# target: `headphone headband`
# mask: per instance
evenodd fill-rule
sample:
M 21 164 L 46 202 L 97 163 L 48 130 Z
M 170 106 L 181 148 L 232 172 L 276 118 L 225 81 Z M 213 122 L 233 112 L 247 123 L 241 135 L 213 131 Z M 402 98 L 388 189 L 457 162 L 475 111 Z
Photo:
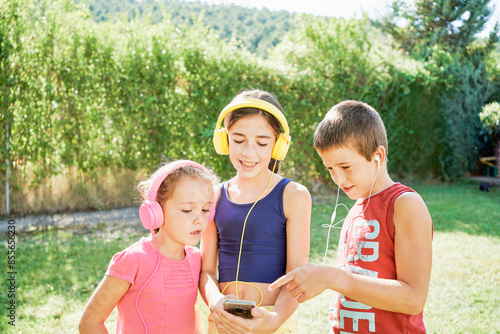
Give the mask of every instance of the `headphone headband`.
M 203 171 L 205 171 L 204 167 L 197 163 L 189 160 L 179 160 L 174 162 L 165 170 L 159 175 L 155 177 L 150 189 L 148 192 L 147 199 L 151 201 L 156 201 L 157 192 L 162 183 L 166 177 L 177 169 L 187 166 L 192 166 L 197 168 Z
M 218 132 L 221 128 L 222 122 L 228 113 L 237 109 L 244 108 L 255 108 L 263 110 L 269 113 L 275 117 L 279 121 L 282 126 L 284 130 L 284 135 L 287 140 L 290 139 L 288 123 L 285 117 L 281 111 L 277 107 L 270 103 L 266 101 L 260 99 L 252 98 L 248 98 L 234 101 L 227 105 L 221 112 L 218 119 L 214 133 Z
M 291 140 L 288 124 L 286 119 L 282 112 L 274 105 L 264 100 L 252 98 L 248 98 L 231 102 L 221 111 L 214 131 L 213 140 L 214 146 L 217 153 L 225 155 L 229 154 L 229 150 L 228 133 L 226 128 L 221 127 L 223 121 L 227 114 L 237 109 L 244 108 L 256 108 L 262 110 L 271 114 L 279 121 L 285 131 L 279 134 L 276 139 L 272 152 L 271 157 L 276 160 L 283 160 L 285 157 L 289 148 Z
M 140 219 L 146 229 L 153 230 L 162 226 L 164 218 L 162 207 L 156 200 L 158 190 L 165 178 L 177 169 L 187 166 L 193 166 L 205 172 L 206 170 L 203 166 L 195 162 L 188 160 L 179 160 L 172 163 L 164 170 L 155 177 L 147 195 L 147 199 L 144 201 L 139 210 Z M 212 192 L 212 205 L 210 209 L 210 221 L 212 220 L 215 212 L 214 194 Z

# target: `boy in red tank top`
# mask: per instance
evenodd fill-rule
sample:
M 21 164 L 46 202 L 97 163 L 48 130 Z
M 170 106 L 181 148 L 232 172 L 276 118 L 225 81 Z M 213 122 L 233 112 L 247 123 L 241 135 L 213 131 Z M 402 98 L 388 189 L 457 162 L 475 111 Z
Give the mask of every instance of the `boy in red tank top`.
M 423 309 L 427 297 L 431 272 L 433 224 L 423 199 L 412 189 L 392 181 L 387 170 L 387 158 L 388 146 L 385 126 L 377 111 L 365 103 L 354 101 L 344 101 L 334 106 L 317 127 L 314 138 L 314 145 L 335 184 L 356 202 L 343 223 L 338 247 L 337 266 L 307 265 L 296 268 L 269 286 L 270 291 L 285 284 L 287 289 L 300 303 L 310 299 L 327 289 L 332 289 L 334 294 L 330 307 L 330 333 L 425 333 L 423 318 Z

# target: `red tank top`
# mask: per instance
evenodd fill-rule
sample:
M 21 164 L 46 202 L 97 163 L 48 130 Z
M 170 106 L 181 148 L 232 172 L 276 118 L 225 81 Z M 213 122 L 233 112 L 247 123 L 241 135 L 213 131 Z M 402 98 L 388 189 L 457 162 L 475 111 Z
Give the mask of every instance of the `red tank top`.
M 337 264 L 338 268 L 354 273 L 386 279 L 396 279 L 396 271 L 394 249 L 394 237 L 395 231 L 393 222 L 394 202 L 402 194 L 406 192 L 414 192 L 414 190 L 399 183 L 396 183 L 375 194 L 368 199 L 359 199 L 350 211 L 342 228 L 338 247 Z M 329 317 L 332 333 L 426 333 L 423 321 L 423 311 L 417 315 L 409 315 L 376 309 L 353 300 L 334 291 L 334 295 L 330 307 Z M 347 258 L 347 269 L 345 264 Z

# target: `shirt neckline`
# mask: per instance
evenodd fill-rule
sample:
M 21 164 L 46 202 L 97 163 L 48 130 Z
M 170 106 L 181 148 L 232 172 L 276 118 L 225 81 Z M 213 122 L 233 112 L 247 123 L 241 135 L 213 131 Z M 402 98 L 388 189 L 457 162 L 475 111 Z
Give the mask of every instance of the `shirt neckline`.
M 234 205 L 245 206 L 250 206 L 254 204 L 256 202 L 246 203 L 237 203 L 231 200 L 228 193 L 228 188 L 229 180 L 224 182 L 225 186 L 223 188 L 225 196 L 229 203 L 230 203 Z M 287 178 L 283 177 L 274 187 L 267 195 L 259 200 L 259 202 L 266 200 L 269 197 L 273 194 L 281 183 L 285 182 L 285 180 L 289 180 Z

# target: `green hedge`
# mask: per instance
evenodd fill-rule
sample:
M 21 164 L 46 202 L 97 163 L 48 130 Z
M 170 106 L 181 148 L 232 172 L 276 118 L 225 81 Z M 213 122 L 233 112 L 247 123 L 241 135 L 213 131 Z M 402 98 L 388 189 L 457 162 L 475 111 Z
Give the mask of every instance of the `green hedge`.
M 39 181 L 73 166 L 89 173 L 104 168 L 151 169 L 159 165 L 160 157 L 193 159 L 213 166 L 224 179 L 233 173 L 228 159 L 215 154 L 211 141 L 214 126 L 220 110 L 243 88 L 260 88 L 273 92 L 282 104 L 290 124 L 293 142 L 284 169 L 287 174 L 309 186 L 313 183 L 327 181 L 328 176 L 312 146 L 312 137 L 315 127 L 332 105 L 346 99 L 362 100 L 374 106 L 381 114 L 388 130 L 390 171 L 401 176 L 457 178 L 469 169 L 474 160 L 479 112 L 482 106 L 495 91 L 491 72 L 497 79 L 499 74 L 480 61 L 472 61 L 443 53 L 442 57 L 425 63 L 415 62 L 391 48 L 385 37 L 363 20 L 323 19 L 304 16 L 265 61 L 247 51 L 236 41 L 221 41 L 214 32 L 198 22 L 191 26 L 175 26 L 167 21 L 155 24 L 145 16 L 130 22 L 125 20 L 114 23 L 95 23 L 88 12 L 71 1 L 28 0 L 12 1 L 0 0 L 0 7 L 0 95 L 2 143 L 0 150 L 2 162 L 9 156 L 12 169 L 33 171 Z M 10 140 L 9 152 L 5 144 L 7 121 Z

